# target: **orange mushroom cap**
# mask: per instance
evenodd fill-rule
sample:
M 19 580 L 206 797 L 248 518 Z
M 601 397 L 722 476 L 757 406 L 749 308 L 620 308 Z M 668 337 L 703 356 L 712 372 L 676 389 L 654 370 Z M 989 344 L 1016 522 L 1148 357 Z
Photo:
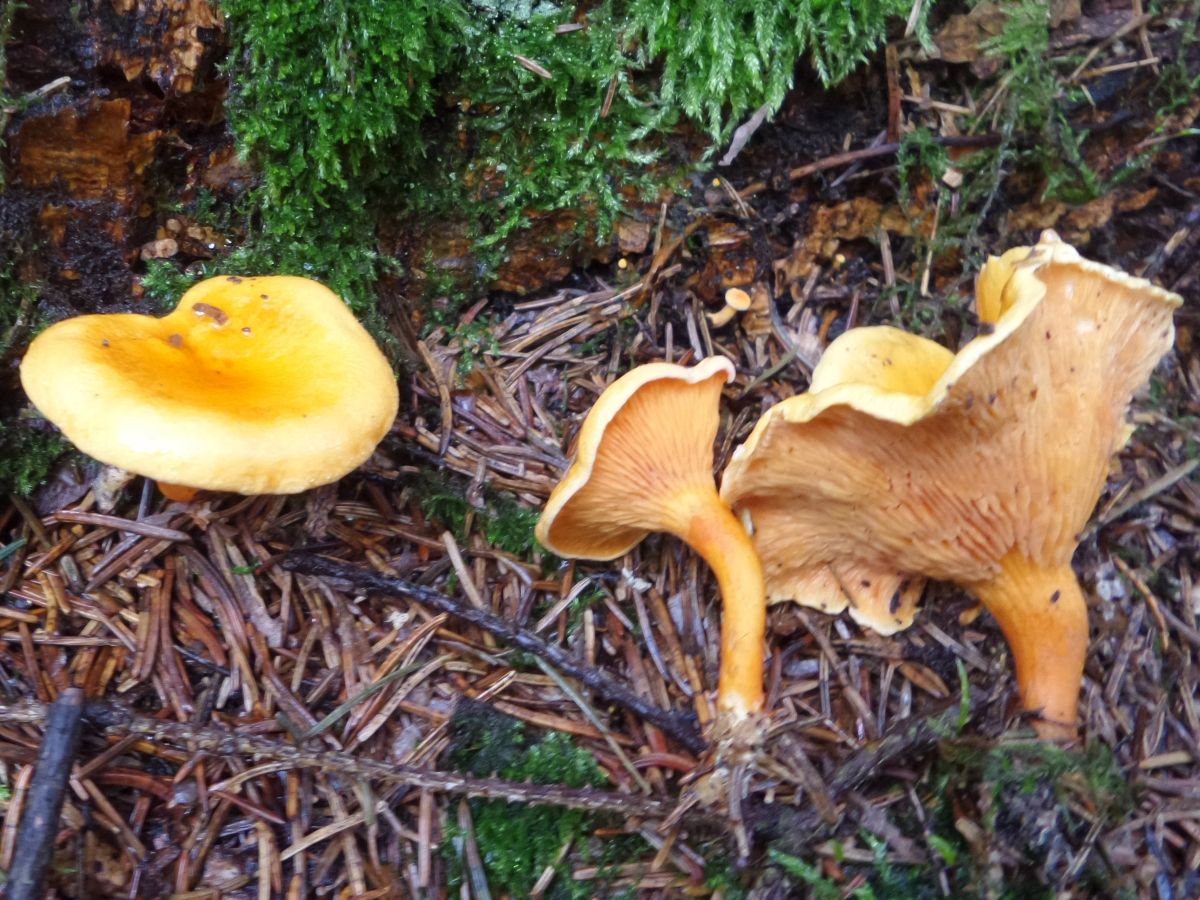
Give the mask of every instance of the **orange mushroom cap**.
M 719 423 L 719 400 L 722 386 L 734 376 L 734 366 L 723 358 L 712 357 L 690 368 L 662 362 L 636 367 L 607 388 L 590 411 L 579 434 L 575 461 L 549 498 L 536 528 L 537 539 L 560 556 L 604 560 L 623 556 L 652 531 L 665 531 L 680 537 L 704 557 L 716 574 L 723 598 L 721 681 L 718 692 L 718 708 L 740 717 L 758 709 L 763 701 L 762 675 L 765 610 L 761 568 L 745 530 L 719 498 L 713 476 L 713 446 Z
M 174 311 L 161 318 L 130 314 L 87 315 L 62 321 L 45 330 L 32 342 L 21 366 L 21 381 L 32 403 L 84 452 L 101 461 L 174 485 L 247 494 L 296 492 L 336 480 L 365 461 L 392 424 L 398 408 L 398 391 L 390 366 L 375 343 L 338 296 L 320 284 L 304 278 L 223 276 L 198 283 L 185 294 Z
M 1181 299 L 1146 282 L 1086 260 L 1048 231 L 1034 248 L 1017 248 L 987 262 L 977 284 L 977 308 L 984 331 L 955 354 L 925 339 L 886 327 L 853 329 L 833 342 L 814 372 L 811 390 L 772 407 L 733 457 L 723 479 L 721 495 L 750 525 L 764 566 L 768 596 L 836 610 L 849 605 L 859 621 L 887 634 L 910 624 L 922 577 L 955 581 L 977 594 L 1000 623 L 1013 651 L 1023 702 L 1046 720 L 1042 733 L 1060 736 L 1073 726 L 1087 640 L 1086 606 L 1069 564 L 1080 533 L 1102 489 L 1111 457 L 1129 436 L 1126 416 L 1131 397 L 1173 342 L 1172 312 Z
M 536 529 L 538 541 L 559 556 L 605 560 L 623 556 L 651 532 L 675 530 L 676 497 L 713 486 L 712 449 L 719 423 L 718 404 L 721 388 L 735 374 L 731 363 L 722 357 L 711 357 L 690 368 L 664 362 L 639 365 L 613 383 L 599 396 L 578 434 L 574 462 L 547 502 Z

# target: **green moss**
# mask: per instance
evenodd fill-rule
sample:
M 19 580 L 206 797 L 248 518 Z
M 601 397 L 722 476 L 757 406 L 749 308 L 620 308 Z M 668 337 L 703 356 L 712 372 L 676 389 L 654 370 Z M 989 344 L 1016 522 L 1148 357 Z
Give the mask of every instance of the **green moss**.
M 152 302 L 161 310 L 169 310 L 174 308 L 183 294 L 198 280 L 197 276 L 181 271 L 177 265 L 167 260 L 152 259 L 147 262 L 146 271 L 141 279 L 145 297 Z
M 1012 860 L 1025 860 L 1025 865 L 1006 867 L 1007 896 L 1041 896 L 1038 886 L 1046 868 L 1065 865 L 1059 847 L 1081 844 L 1095 820 L 1115 826 L 1133 809 L 1133 794 L 1127 778 L 1120 771 L 1109 747 L 1097 742 L 1077 751 L 1034 740 L 1013 740 L 983 745 L 966 740 L 943 742 L 938 760 L 925 784 L 931 808 L 930 825 L 938 837 L 937 850 L 947 861 L 956 857 L 960 865 L 949 870 L 963 891 L 979 892 L 996 878 L 992 860 L 977 857 L 954 824 L 957 817 L 966 814 L 983 828 L 989 846 L 1004 847 Z M 1105 872 L 1089 864 L 1077 874 L 1075 882 L 1107 894 L 1116 886 L 1104 884 Z M 1089 818 L 1081 817 L 1076 809 L 1089 809 Z
M 491 318 L 480 316 L 469 323 L 454 327 L 453 332 L 459 346 L 459 352 L 456 364 L 456 371 L 459 379 L 465 379 L 476 367 L 482 357 L 486 354 L 495 354 L 499 348 Z
M 55 433 L 39 429 L 22 416 L 23 396 L 17 386 L 17 371 L 0 364 L 0 495 L 11 492 L 23 495 L 31 493 L 44 479 L 57 459 L 67 448 L 66 442 Z M 37 305 L 40 292 L 37 284 L 26 279 L 27 260 L 34 250 L 24 218 L 17 214 L 11 226 L 0 229 L 0 363 L 5 363 L 47 324 Z M 1 205 L 7 198 L 0 198 Z
M 442 214 L 446 202 L 469 211 L 469 227 L 484 263 L 498 263 L 508 237 L 527 223 L 532 212 L 565 209 L 579 211 L 574 227 L 559 236 L 564 247 L 589 234 L 604 238 L 624 204 L 623 191 L 647 191 L 650 182 L 642 170 L 657 157 L 639 138 L 665 123 L 664 113 L 641 97 L 625 47 L 624 24 L 610 1 L 588 9 L 585 28 L 566 32 L 577 16 L 574 4 L 495 3 L 468 14 L 461 37 L 464 63 L 446 89 L 458 101 L 457 140 L 447 167 L 428 173 L 437 179 L 414 185 L 413 197 L 432 199 L 431 210 Z M 551 78 L 520 63 L 522 59 L 531 61 Z
M 460 543 L 468 538 L 468 524 L 481 531 L 489 545 L 519 557 L 528 557 L 537 546 L 534 531 L 539 513 L 525 506 L 509 493 L 484 491 L 484 507 L 475 507 L 467 500 L 464 492 L 456 489 L 442 477 L 430 474 L 414 479 L 411 484 L 425 516 L 451 532 Z
M 374 308 L 374 284 L 383 263 L 375 250 L 375 196 L 399 170 L 421 158 L 420 122 L 433 109 L 433 78 L 459 25 L 458 4 L 419 0 L 391 3 L 358 3 L 351 0 L 222 0 L 233 45 L 230 69 L 235 77 L 229 107 L 230 123 L 244 152 L 261 166 L 262 180 L 252 195 L 251 251 L 260 270 L 322 279 L 360 313 Z
M 491 890 L 517 897 L 528 896 L 544 870 L 552 865 L 558 872 L 545 897 L 578 900 L 594 896 L 595 882 L 573 882 L 567 861 L 558 859 L 561 850 L 569 843 L 582 858 L 601 866 L 645 852 L 645 844 L 635 835 L 615 841 L 606 840 L 604 847 L 591 847 L 587 838 L 596 826 L 595 817 L 584 812 L 557 807 L 474 800 L 470 804 L 474 832 Z M 525 724 L 480 703 L 461 701 L 450 721 L 451 742 L 445 759 L 452 768 L 480 777 L 496 776 L 507 780 L 581 787 L 600 787 L 606 780 L 591 754 L 575 745 L 567 735 L 556 732 L 535 736 Z M 456 822 L 449 822 L 442 845 L 450 870 L 452 887 L 461 884 L 464 874 L 456 844 L 463 836 Z
M 955 737 L 941 742 L 937 758 L 918 788 L 928 814 L 920 820 L 907 803 L 878 803 L 898 832 L 937 853 L 953 897 L 1047 898 L 1046 880 L 1060 877 L 1096 822 L 1113 828 L 1134 809 L 1130 788 L 1106 746 L 1096 744 L 1075 752 L 1034 740 L 1009 740 L 997 743 Z M 890 861 L 886 843 L 877 835 L 862 829 L 856 838 L 874 855 L 872 863 L 850 862 L 835 852 L 841 875 L 831 879 L 815 859 L 805 859 L 776 847 L 769 848 L 768 859 L 816 898 L 849 896 L 882 900 L 930 900 L 942 896 L 937 873 L 931 863 L 903 864 Z M 1076 874 L 1074 883 L 1088 896 L 1119 896 L 1120 886 L 1105 882 L 1107 872 L 1099 862 L 1091 861 Z M 961 817 L 980 826 L 983 836 L 976 845 L 968 845 L 956 823 Z M 859 876 L 862 885 L 846 895 L 846 885 Z
M 560 244 L 604 235 L 628 200 L 670 181 L 676 166 L 652 163 L 683 116 L 691 117 L 712 137 L 721 138 L 749 111 L 764 103 L 775 110 L 790 83 L 796 58 L 808 52 L 826 81 L 839 80 L 881 40 L 889 17 L 908 15 L 910 0 L 871 0 L 854 4 L 816 0 L 761 5 L 753 0 L 603 0 L 585 7 L 548 0 L 426 0 L 362 3 L 351 0 L 222 0 L 232 42 L 230 122 L 243 152 L 257 162 L 263 175 L 247 211 L 249 253 L 260 270 L 312 275 L 329 283 L 361 314 L 374 307 L 374 282 L 387 261 L 376 252 L 375 221 L 384 212 L 463 222 L 475 244 L 479 277 L 502 261 L 508 240 L 539 211 L 575 210 L 574 228 L 559 229 Z
M 27 495 L 37 488 L 47 475 L 54 463 L 68 448 L 67 443 L 56 434 L 36 430 L 18 420 L 10 423 L 0 422 L 0 494 L 14 492 L 20 495 Z
M 725 848 L 716 846 L 711 853 L 706 853 L 702 847 L 701 852 L 705 859 L 705 886 L 711 890 L 719 893 L 726 900 L 743 900 L 747 895 L 747 891 L 742 884 L 738 873 L 727 856 Z
M 868 832 L 864 831 L 858 836 L 874 856 L 874 862 L 867 866 L 838 861 L 848 880 L 858 874 L 866 876 L 866 881 L 846 893 L 842 884 L 825 876 L 818 865 L 774 848 L 768 849 L 768 859 L 794 879 L 808 888 L 808 895 L 815 900 L 840 900 L 846 896 L 858 900 L 934 900 L 943 896 L 929 867 L 925 865 L 900 865 L 889 861 L 887 843 Z
M 1024 136 L 1016 147 L 1018 160 L 1039 167 L 1044 179 L 1042 197 L 1076 203 L 1086 202 L 1100 195 L 1102 188 L 1099 178 L 1084 160 L 1082 149 L 1087 133 L 1074 129 L 1066 109 L 1087 98 L 1079 87 L 1063 88 L 1058 67 L 1076 65 L 1073 57 L 1053 58 L 1050 52 L 1050 8 L 1040 0 L 1022 0 L 1007 7 L 1008 17 L 1001 33 L 981 45 L 985 52 L 1003 59 L 1005 76 L 1008 81 L 1003 117 L 1007 128 Z
M 823 82 L 830 84 L 840 81 L 885 39 L 887 24 L 893 17 L 907 18 L 913 6 L 908 0 L 862 0 L 852 3 L 829 0 L 788 0 L 767 4 L 754 0 L 631 0 L 628 10 L 633 34 L 641 45 L 641 59 L 647 63 L 661 58 L 662 70 L 660 96 L 663 107 L 677 106 L 688 116 L 702 123 L 709 134 L 721 136 L 747 112 L 765 103 L 771 113 L 778 109 L 791 84 L 796 61 L 807 53 Z M 924 4 L 923 16 L 931 5 Z
M 937 143 L 934 134 L 927 128 L 919 127 L 904 135 L 897 156 L 897 173 L 900 185 L 899 194 L 903 210 L 907 213 L 912 203 L 912 189 L 920 179 L 927 178 L 934 183 L 938 183 L 949 167 L 949 161 L 947 149 Z
M 16 98 L 10 97 L 5 89 L 7 82 L 7 50 L 14 20 L 17 12 L 24 4 L 16 0 L 0 5 L 0 149 L 4 149 L 5 143 L 4 137 L 10 116 L 19 106 Z M 0 164 L 0 193 L 5 189 L 5 167 Z

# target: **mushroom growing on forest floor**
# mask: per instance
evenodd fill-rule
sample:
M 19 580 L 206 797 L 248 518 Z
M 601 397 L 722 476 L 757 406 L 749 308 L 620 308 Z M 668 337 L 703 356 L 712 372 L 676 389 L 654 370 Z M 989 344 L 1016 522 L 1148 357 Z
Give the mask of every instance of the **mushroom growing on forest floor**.
M 631 370 L 607 388 L 590 411 L 579 434 L 575 461 L 549 498 L 536 529 L 539 542 L 562 557 L 608 560 L 624 555 L 651 532 L 668 532 L 682 539 L 706 560 L 716 575 L 723 601 L 720 672 L 718 692 L 719 732 L 726 727 L 735 741 L 753 740 L 756 726 L 737 727 L 753 720 L 763 703 L 765 600 L 761 566 L 745 530 L 718 496 L 713 475 L 713 446 L 719 422 L 718 407 L 722 386 L 732 379 L 735 370 L 729 360 L 713 356 L 690 368 L 668 363 L 650 363 Z
M 708 318 L 712 327 L 722 327 L 732 320 L 735 316 L 750 309 L 753 301 L 751 295 L 742 288 L 729 288 L 724 295 L 725 304 L 722 309 L 714 313 L 709 313 Z
M 854 328 L 833 342 L 815 370 L 809 392 L 784 400 L 765 414 L 725 471 L 720 494 L 751 527 L 771 600 L 789 599 L 834 611 L 849 605 L 859 621 L 887 634 L 910 624 L 922 577 L 955 582 L 971 591 L 996 618 L 1012 650 L 1021 700 L 1043 738 L 1073 737 L 1088 638 L 1087 605 L 1071 565 L 1073 550 L 1104 485 L 1110 460 L 1131 434 L 1126 418 L 1131 397 L 1173 342 L 1172 312 L 1180 297 L 1082 257 L 1048 231 L 1034 248 L 1015 248 L 986 264 L 976 287 L 981 333 L 955 355 L 931 341 L 887 327 Z
M 31 344 L 21 366 L 21 381 L 32 403 L 82 451 L 99 460 L 157 480 L 166 495 L 185 499 L 188 488 L 248 494 L 293 493 L 337 480 L 364 462 L 391 426 L 398 408 L 398 391 L 391 368 L 374 341 L 338 296 L 314 280 L 284 276 L 252 277 L 221 276 L 198 283 L 185 294 L 174 311 L 161 318 L 131 314 L 86 315 L 62 321 L 45 330 Z

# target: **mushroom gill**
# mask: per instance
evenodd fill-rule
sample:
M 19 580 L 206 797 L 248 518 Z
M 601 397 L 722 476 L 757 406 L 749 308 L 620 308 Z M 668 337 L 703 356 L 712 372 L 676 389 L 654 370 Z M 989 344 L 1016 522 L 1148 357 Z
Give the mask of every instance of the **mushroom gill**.
M 1073 736 L 1088 636 L 1086 603 L 1070 563 L 1079 535 L 1103 488 L 1110 459 L 1131 433 L 1125 419 L 1132 396 L 1173 342 L 1172 312 L 1181 298 L 1111 268 L 1086 260 L 1048 231 L 1035 247 L 1013 249 L 986 264 L 976 286 L 981 333 L 955 355 L 928 340 L 887 327 L 855 328 L 832 343 L 815 371 L 810 392 L 784 400 L 765 414 L 726 470 L 720 494 L 752 529 L 771 600 L 789 599 L 834 611 L 849 605 L 857 620 L 886 634 L 909 625 L 923 577 L 956 582 L 975 594 L 998 621 L 1013 654 L 1023 707 L 1040 714 L 1034 725 L 1045 738 Z
M 745 530 L 718 496 L 712 470 L 721 388 L 734 374 L 733 366 L 725 358 L 711 357 L 690 368 L 663 362 L 638 366 L 610 385 L 595 403 L 580 430 L 574 463 L 552 493 L 537 525 L 537 539 L 550 550 L 562 556 L 606 561 L 625 554 L 651 532 L 668 532 L 687 542 L 714 570 L 722 594 L 723 610 L 718 710 L 724 716 L 721 725 L 754 736 L 754 727 L 738 728 L 762 707 L 765 605 L 761 566 Z

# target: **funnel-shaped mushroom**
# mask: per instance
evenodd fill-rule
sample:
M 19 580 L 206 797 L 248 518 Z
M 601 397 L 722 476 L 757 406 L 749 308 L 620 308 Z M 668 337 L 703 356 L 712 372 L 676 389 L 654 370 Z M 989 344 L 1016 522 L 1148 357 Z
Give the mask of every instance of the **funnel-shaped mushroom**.
M 721 388 L 735 374 L 732 364 L 714 356 L 690 368 L 659 362 L 637 367 L 610 385 L 596 402 L 579 433 L 575 462 L 551 495 L 537 525 L 537 540 L 559 556 L 601 560 L 617 558 L 630 550 L 650 532 L 668 532 L 682 538 L 708 562 L 716 576 L 724 599 L 718 708 L 736 720 L 761 708 L 765 602 L 761 566 L 745 530 L 717 495 L 712 469 Z
M 320 284 L 300 277 L 226 277 L 205 280 L 186 292 L 175 311 L 161 318 L 130 314 L 89 315 L 61 321 L 34 339 L 21 365 L 22 384 L 34 405 L 84 452 L 102 461 L 169 484 L 250 494 L 296 492 L 336 480 L 365 461 L 395 419 L 399 396 L 390 366 L 373 341 L 339 297 Z
M 1112 269 L 1086 260 L 1048 231 L 1036 247 L 1015 249 L 988 262 L 978 279 L 977 302 L 983 333 L 954 355 L 930 341 L 886 327 L 854 329 L 833 342 L 814 373 L 811 390 L 771 408 L 735 455 L 723 478 L 722 495 L 751 525 L 772 600 L 789 599 L 833 609 L 851 603 L 859 620 L 886 633 L 909 624 L 920 577 L 954 581 L 972 591 L 996 618 L 1011 647 L 1023 706 L 1039 713 L 1038 732 L 1055 738 L 1073 734 L 1088 635 L 1086 604 L 1070 564 L 1081 531 L 1103 487 L 1110 458 L 1128 438 L 1127 411 L 1131 397 L 1171 345 L 1176 296 Z

